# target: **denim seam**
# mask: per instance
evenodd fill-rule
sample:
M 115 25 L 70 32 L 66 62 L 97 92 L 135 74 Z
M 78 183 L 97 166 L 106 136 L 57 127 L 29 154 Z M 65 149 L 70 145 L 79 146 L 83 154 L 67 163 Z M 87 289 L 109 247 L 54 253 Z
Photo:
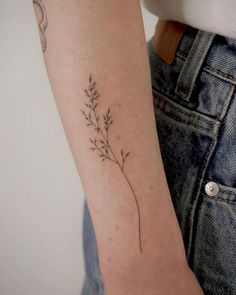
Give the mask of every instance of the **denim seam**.
M 188 56 L 181 53 L 183 52 L 178 51 L 177 53 L 176 51 L 176 56 L 183 60 L 184 61 L 185 61 L 187 57 Z
M 205 159 L 199 172 L 197 177 L 196 184 L 197 189 L 196 198 L 193 200 L 190 213 L 191 224 L 189 232 L 189 237 L 187 251 L 187 258 L 188 262 L 190 259 L 190 255 L 192 255 L 193 248 L 192 248 L 194 236 L 194 230 L 196 225 L 194 222 L 195 217 L 196 219 L 196 214 L 197 206 L 199 202 L 201 194 L 201 189 L 204 177 L 204 173 L 209 162 L 215 147 L 216 147 L 217 140 L 216 139 L 212 139 L 212 141 L 207 150 Z
M 192 114 L 185 112 L 172 104 L 170 102 L 166 101 L 159 96 L 160 97 L 158 97 L 154 95 L 154 105 L 156 109 L 158 109 L 164 113 L 168 116 L 173 118 L 180 122 L 182 122 L 187 125 L 189 126 L 193 125 L 192 126 L 202 131 L 206 132 L 210 132 L 210 134 L 215 135 L 217 132 L 216 124 L 213 122 L 201 117 L 196 114 L 192 113 Z M 212 129 L 202 127 L 192 122 L 191 121 L 191 120 L 188 121 L 176 115 L 169 113 L 163 108 L 158 107 L 155 103 L 155 98 L 158 99 L 162 99 L 163 102 L 171 107 L 171 109 L 172 109 L 183 114 L 189 118 L 190 120 L 191 118 L 191 117 L 195 118 L 199 121 L 203 121 L 207 123 L 208 124 L 212 124 Z M 219 123 L 221 122 L 216 120 L 215 122 Z M 190 110 L 189 110 L 190 112 L 192 111 Z
M 218 196 L 219 197 L 214 196 L 210 196 L 203 193 L 200 194 L 206 199 L 214 200 L 219 201 L 233 205 L 236 205 L 236 202 L 231 200 L 228 200 Z
M 203 70 L 219 78 L 220 78 L 225 81 L 230 82 L 233 84 L 236 84 L 236 77 L 233 76 L 225 73 L 208 65 L 204 65 L 202 69 Z M 188 56 L 183 55 L 179 52 L 177 52 L 176 55 L 179 58 L 183 61 L 185 61 L 187 57 Z
M 214 125 L 214 121 L 210 118 L 209 119 L 202 117 L 202 116 L 195 113 L 188 113 L 188 112 L 181 109 L 176 106 L 170 102 L 164 99 L 165 95 L 158 92 L 159 91 L 154 90 L 154 97 L 158 99 L 159 98 L 163 101 L 174 109 L 190 117 L 194 117 L 197 118 L 197 119 Z M 189 109 L 188 108 L 189 112 L 193 112 L 193 110 Z
M 160 111 L 164 111 L 162 112 L 169 117 L 174 119 L 179 122 L 191 127 L 192 126 L 200 130 L 201 131 L 206 132 L 207 135 L 209 135 L 208 131 L 209 132 L 212 134 L 214 134 L 212 130 L 208 129 L 204 129 L 204 128 L 191 122 L 192 121 L 187 121 L 179 117 L 174 115 L 175 114 L 172 114 L 165 112 L 165 110 L 158 108 Z
M 230 82 L 235 85 L 236 83 L 236 77 L 232 76 L 228 74 L 224 73 L 223 72 L 208 65 L 207 64 L 204 68 L 205 71 L 212 74 L 213 75 L 222 79 L 227 82 Z
M 170 102 L 163 99 L 165 98 L 162 97 L 166 97 L 166 95 L 161 93 L 154 89 L 153 90 L 153 96 L 158 98 L 157 95 L 158 96 L 167 104 L 171 106 L 171 108 L 172 108 L 184 114 L 189 117 L 193 117 L 198 119 L 196 120 L 200 120 L 203 121 L 208 124 L 209 123 L 211 124 L 212 122 L 208 122 L 210 121 L 204 118 L 203 118 L 195 113 L 190 114 L 180 109 L 175 106 Z M 228 105 L 227 102 L 230 102 L 229 97 L 233 95 L 232 94 L 234 90 L 234 86 L 232 83 L 228 83 L 228 91 L 227 91 L 224 99 L 223 100 L 223 104 L 221 104 L 221 109 L 219 113 L 219 117 L 217 121 L 220 122 L 222 122 L 226 113 Z M 193 110 L 189 109 L 190 112 L 193 112 L 191 111 Z M 194 124 L 193 122 L 192 124 Z M 199 128 L 201 128 L 200 126 Z M 155 94 L 156 92 L 156 95 Z M 213 123 L 214 125 L 214 122 Z
M 232 190 L 227 190 L 220 188 L 220 192 L 227 193 L 227 194 L 236 195 L 236 192 L 230 191 Z
M 176 55 L 185 60 L 187 58 L 187 54 L 186 54 L 180 50 L 179 49 L 176 53 Z
M 220 115 L 221 117 L 220 116 L 221 121 L 223 121 L 227 112 L 229 106 L 232 99 L 233 91 L 234 93 L 234 88 L 235 88 L 233 84 L 229 84 L 228 90 L 224 99 L 224 103 L 223 104 Z M 225 103 L 228 102 L 227 104 Z

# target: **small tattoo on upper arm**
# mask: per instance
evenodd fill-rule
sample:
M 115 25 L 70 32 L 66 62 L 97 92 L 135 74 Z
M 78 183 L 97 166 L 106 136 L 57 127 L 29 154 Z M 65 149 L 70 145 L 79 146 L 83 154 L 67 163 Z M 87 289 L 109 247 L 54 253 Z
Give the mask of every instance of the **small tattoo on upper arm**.
M 126 161 L 130 154 L 130 152 L 125 152 L 121 147 L 120 151 L 119 156 L 115 154 L 109 139 L 109 134 L 112 123 L 113 125 L 113 120 L 110 108 L 108 107 L 106 112 L 102 114 L 102 119 L 97 113 L 97 108 L 99 104 L 99 99 L 100 95 L 97 90 L 96 83 L 90 74 L 89 79 L 89 84 L 87 88 L 84 92 L 89 102 L 84 103 L 87 111 L 80 109 L 87 123 L 86 125 L 91 128 L 95 131 L 95 138 L 89 138 L 91 145 L 90 149 L 97 152 L 99 156 L 102 161 L 108 161 L 116 165 L 117 165 L 131 190 L 133 198 L 134 199 L 137 211 L 138 223 L 138 241 L 140 253 L 142 253 L 141 225 L 140 209 L 137 197 L 130 181 L 124 169 Z
M 48 26 L 48 20 L 46 12 L 45 6 L 42 0 L 33 0 L 33 4 L 39 8 L 40 10 L 40 17 L 41 17 L 39 21 L 38 22 L 40 37 L 41 44 L 42 48 L 42 51 L 45 52 L 46 50 L 47 45 L 46 34 L 46 30 Z

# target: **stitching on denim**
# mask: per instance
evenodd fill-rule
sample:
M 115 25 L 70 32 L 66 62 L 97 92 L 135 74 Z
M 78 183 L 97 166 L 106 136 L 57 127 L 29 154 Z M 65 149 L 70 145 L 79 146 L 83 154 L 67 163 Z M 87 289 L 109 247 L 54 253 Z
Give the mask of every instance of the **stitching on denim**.
M 204 68 L 207 70 L 209 70 L 214 73 L 217 74 L 218 74 L 223 77 L 226 78 L 227 78 L 233 81 L 234 82 L 236 82 L 236 77 L 233 76 L 225 73 L 221 71 L 210 66 L 206 65 Z
M 176 55 L 184 59 L 188 58 L 187 57 L 187 53 L 186 55 L 183 51 L 179 50 L 178 51 L 177 53 L 176 51 Z
M 225 73 L 208 65 L 205 65 L 202 69 L 207 72 L 212 74 L 213 75 L 217 75 L 217 77 L 224 79 L 222 80 L 228 79 L 227 81 L 229 82 L 236 83 L 236 77 Z M 188 56 L 182 55 L 182 52 L 177 52 L 176 55 L 179 58 L 183 61 L 185 61 L 187 57 Z
M 212 130 L 206 129 L 204 129 L 200 126 L 195 124 L 190 121 L 187 121 L 181 118 L 176 116 L 176 115 L 168 113 L 165 110 L 158 108 L 159 110 L 163 111 L 164 114 L 171 118 L 175 119 L 175 120 L 188 126 L 192 126 L 204 132 L 211 132 L 212 134 Z
M 184 114 L 189 117 L 193 117 L 198 119 L 196 120 L 200 120 L 213 125 L 213 130 L 214 128 L 214 122 L 210 121 L 205 118 L 203 118 L 199 115 L 195 113 L 189 113 L 185 112 L 179 108 L 175 106 L 170 102 L 164 99 L 169 99 L 165 95 L 160 93 L 156 90 L 154 88 L 153 93 L 154 98 L 160 99 L 159 98 L 167 104 L 171 106 L 171 108 L 172 108 Z M 228 100 L 227 98 L 229 97 L 232 90 L 234 86 L 233 84 L 229 83 L 229 87 L 227 92 L 223 101 L 222 107 L 220 111 L 220 115 L 222 115 L 222 114 L 225 109 L 226 103 Z M 220 119 L 215 121 L 219 122 L 222 122 L 224 117 L 224 116 Z M 194 111 L 190 110 L 188 111 L 192 112 Z M 200 126 L 199 128 L 201 128 Z M 214 134 L 214 131 L 213 132 Z
M 216 140 L 212 140 L 211 144 L 208 146 L 206 154 L 205 159 L 200 170 L 199 171 L 198 176 L 197 174 L 196 187 L 198 188 L 195 199 L 193 200 L 191 208 L 191 212 L 190 216 L 192 220 L 191 227 L 189 231 L 189 238 L 187 248 L 187 258 L 189 262 L 190 257 L 191 259 L 190 255 L 193 255 L 193 246 L 194 232 L 194 228 L 196 225 L 196 223 L 194 223 L 194 219 L 196 219 L 196 212 L 197 206 L 199 202 L 201 194 L 201 187 L 203 182 L 204 174 L 204 170 L 206 170 L 207 164 L 208 163 L 209 163 L 211 155 L 212 155 L 214 149 L 214 145 L 215 147 L 217 142 Z
M 156 108 L 160 110 L 164 113 L 170 117 L 175 118 L 177 121 L 182 122 L 188 125 L 191 125 L 200 129 L 203 130 L 211 132 L 213 130 L 205 128 L 201 126 L 197 125 L 189 120 L 188 122 L 187 120 L 182 118 L 176 114 L 171 113 L 167 111 L 163 108 L 161 108 L 156 105 L 155 106 Z M 173 110 L 178 111 L 183 114 L 189 116 L 187 117 L 191 118 L 191 116 L 187 114 L 186 114 L 180 110 L 174 107 L 173 106 Z M 167 102 L 166 104 L 168 104 Z
M 165 97 L 166 96 L 160 93 L 158 93 L 155 89 L 155 92 L 153 92 L 154 100 L 155 103 L 155 98 L 157 99 L 161 99 L 165 104 L 169 105 L 172 109 L 176 110 L 181 113 L 189 117 L 189 118 L 193 117 L 200 121 L 203 121 L 208 124 L 211 124 L 214 130 L 214 120 L 213 122 L 211 118 L 207 119 L 203 117 L 202 116 L 195 113 L 193 113 L 195 111 L 188 109 L 190 110 L 188 111 L 192 113 L 190 113 L 179 108 L 170 102 L 166 100 L 164 100 L 169 98 Z M 216 120 L 215 121 L 220 123 L 220 121 Z M 210 131 L 209 129 L 203 128 L 205 129 Z M 198 127 L 201 128 L 201 126 Z
M 220 192 L 227 193 L 228 194 L 235 195 L 236 197 L 236 192 L 231 191 L 233 190 L 229 190 L 221 188 L 220 187 Z
M 223 103 L 221 111 L 221 115 L 223 115 L 223 119 L 222 117 L 221 119 L 222 121 L 225 117 L 227 112 L 226 104 L 229 100 L 229 102 L 227 107 L 229 107 L 229 106 L 231 99 L 230 99 L 230 102 L 229 99 L 228 100 L 229 97 L 232 98 L 232 94 L 234 93 L 231 93 L 234 88 L 233 84 L 229 84 L 229 87 L 224 99 L 224 103 Z M 224 110 L 226 112 L 223 114 Z
M 209 120 L 205 118 L 204 118 L 199 115 L 195 113 L 188 113 L 188 112 L 183 110 L 179 108 L 169 101 L 165 100 L 165 98 L 167 99 L 169 98 L 164 95 L 160 93 L 155 90 L 156 91 L 152 94 L 154 94 L 154 98 L 160 99 L 159 98 L 167 104 L 171 106 L 171 108 L 172 108 L 180 112 L 181 113 L 182 113 L 189 117 L 193 117 L 197 118 L 197 119 L 205 122 L 208 123 L 212 124 L 213 123 L 211 119 L 209 117 Z M 189 109 L 189 112 L 193 112 L 194 111 Z
M 205 129 L 202 127 L 193 123 L 194 122 L 184 120 L 184 119 L 173 114 L 171 114 L 167 112 L 165 112 L 165 110 L 159 108 L 160 111 L 170 118 L 171 118 L 177 121 L 186 125 L 187 126 L 194 127 L 199 130 L 210 136 L 211 135 L 215 135 L 214 131 L 211 130 L 206 128 Z
M 219 201 L 233 205 L 236 205 L 236 202 L 234 201 L 225 199 L 221 197 L 210 196 L 203 193 L 201 193 L 202 196 L 207 199 Z
M 216 129 L 215 131 L 214 125 L 212 129 L 208 129 L 201 126 L 197 125 L 189 120 L 188 121 L 175 114 L 170 113 L 166 111 L 166 110 L 155 105 L 155 108 L 160 110 L 161 111 L 169 117 L 174 119 L 179 122 L 183 123 L 188 126 L 192 126 L 204 132 L 208 132 L 212 135 L 215 135 L 216 133 Z M 176 110 L 181 112 L 181 111 L 176 109 Z

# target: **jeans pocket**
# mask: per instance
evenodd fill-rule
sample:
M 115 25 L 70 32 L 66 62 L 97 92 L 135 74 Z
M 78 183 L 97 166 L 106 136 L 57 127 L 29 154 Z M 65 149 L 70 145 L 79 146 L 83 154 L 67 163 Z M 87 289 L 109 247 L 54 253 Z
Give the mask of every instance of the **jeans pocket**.
M 166 95 L 159 92 L 155 89 L 152 90 L 153 96 L 153 101 L 156 120 L 160 118 L 157 116 L 165 116 L 167 120 L 171 121 L 175 124 L 182 126 L 182 130 L 191 129 L 195 131 L 195 132 L 204 133 L 211 136 L 216 136 L 221 123 L 217 120 L 194 110 L 190 109 L 186 106 L 184 106 L 174 101 Z
M 167 97 L 154 90 L 153 93 L 154 108 L 156 119 L 156 123 L 162 159 L 169 188 L 176 214 L 181 229 L 186 251 L 188 247 L 190 229 L 189 220 L 192 206 L 196 197 L 196 192 L 198 189 L 208 160 L 214 148 L 216 141 L 220 122 L 211 118 L 184 107 L 172 101 Z
M 200 195 L 200 199 L 196 216 L 192 247 L 191 258 L 189 262 L 201 285 L 206 294 L 222 295 L 224 294 L 231 295 L 236 294 L 236 281 L 235 277 L 236 271 L 236 188 L 226 186 L 220 183 L 214 183 L 214 186 L 218 189 L 216 193 L 212 195 L 207 192 L 206 187 L 208 182 L 204 182 Z

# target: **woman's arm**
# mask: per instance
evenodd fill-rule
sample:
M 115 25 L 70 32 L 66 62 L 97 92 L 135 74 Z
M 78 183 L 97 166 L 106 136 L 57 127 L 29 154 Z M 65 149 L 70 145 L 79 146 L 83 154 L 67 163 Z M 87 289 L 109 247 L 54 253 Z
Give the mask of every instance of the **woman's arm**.
M 156 129 L 152 98 L 150 73 L 139 0 L 123 1 L 65 0 L 33 0 L 38 23 L 46 67 L 62 122 L 82 183 L 95 229 L 98 246 L 100 264 L 107 294 L 182 294 L 202 294 L 196 279 L 188 268 L 181 234 L 173 207 L 164 172 Z

